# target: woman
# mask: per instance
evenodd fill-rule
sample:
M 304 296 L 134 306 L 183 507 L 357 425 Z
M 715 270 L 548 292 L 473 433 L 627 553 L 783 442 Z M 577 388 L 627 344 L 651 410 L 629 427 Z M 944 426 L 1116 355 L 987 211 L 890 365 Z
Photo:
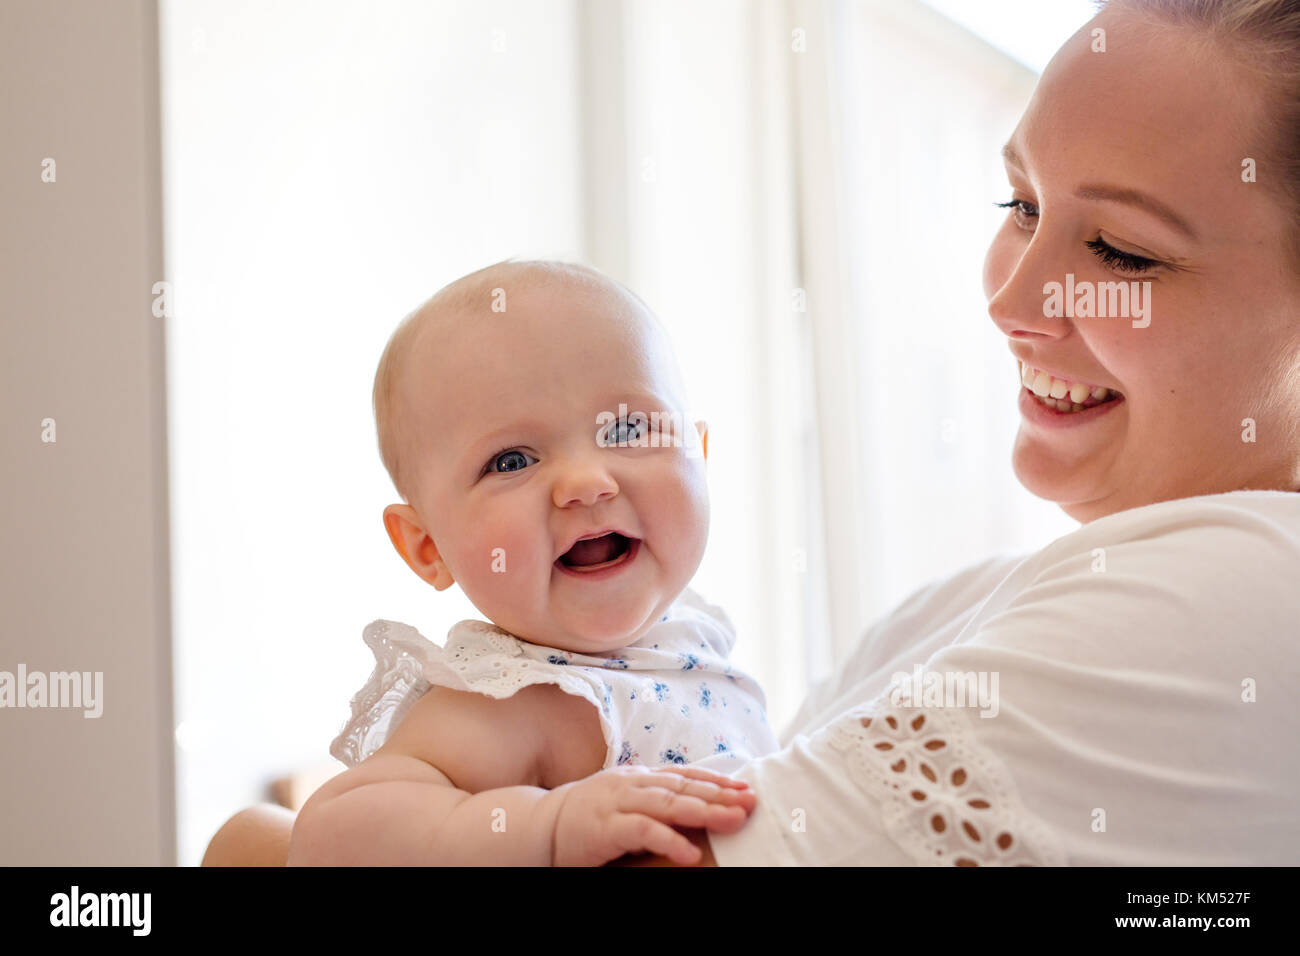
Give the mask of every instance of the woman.
M 700 864 L 1217 865 L 1300 863 L 1300 821 L 1293 807 L 1300 770 L 1300 719 L 1284 700 L 1300 670 L 1295 641 L 1300 611 L 1300 204 L 1300 2 L 1293 0 L 1113 0 L 1052 59 L 1004 153 L 1011 190 L 1007 217 L 987 254 L 984 281 L 990 316 L 1010 347 L 1022 418 L 1012 457 L 1018 478 L 1032 493 L 1056 502 L 1083 527 L 1024 559 L 998 557 L 918 592 L 870 631 L 841 671 L 815 686 L 774 753 L 736 771 L 758 795 L 757 809 L 735 834 L 689 833 L 705 852 Z M 213 841 L 205 863 L 283 862 L 292 817 L 256 807 L 233 818 Z M 958 690 L 985 691 L 976 701 L 953 699 Z

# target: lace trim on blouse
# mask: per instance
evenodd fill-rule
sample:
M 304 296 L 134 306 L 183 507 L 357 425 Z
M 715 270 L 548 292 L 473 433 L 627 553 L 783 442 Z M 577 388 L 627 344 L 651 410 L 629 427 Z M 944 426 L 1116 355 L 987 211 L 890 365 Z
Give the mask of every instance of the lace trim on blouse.
M 892 705 L 887 694 L 840 717 L 829 727 L 829 743 L 843 756 L 854 783 L 881 803 L 885 828 L 890 837 L 921 865 L 956 866 L 1064 866 L 1065 854 L 1053 832 L 1023 806 L 1008 772 L 993 754 L 975 742 L 968 726 L 969 717 L 943 708 Z

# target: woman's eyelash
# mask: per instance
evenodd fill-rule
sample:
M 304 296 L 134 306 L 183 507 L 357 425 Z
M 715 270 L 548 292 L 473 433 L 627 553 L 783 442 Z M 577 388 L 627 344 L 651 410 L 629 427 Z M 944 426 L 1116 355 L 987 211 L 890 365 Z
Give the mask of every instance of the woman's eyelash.
M 1104 264 L 1119 271 L 1129 273 L 1140 273 L 1148 271 L 1162 263 L 1158 260 L 1140 256 L 1117 249 L 1099 237 L 1084 243 Z M 1030 218 L 1038 216 L 1037 209 L 1033 204 L 1023 200 L 1012 199 L 1006 202 L 996 202 L 995 206 L 1002 208 L 1015 208 L 1020 215 Z
M 996 202 L 995 206 L 1002 208 L 1022 207 L 1019 211 L 1025 215 L 1037 215 L 1036 210 L 1033 214 L 1025 212 L 1024 207 L 1036 208 L 1032 204 L 1021 200 L 1012 199 L 1006 202 Z
M 1139 256 L 1116 249 L 1099 237 L 1084 243 L 1105 265 L 1113 267 L 1122 272 L 1139 273 L 1145 272 L 1159 264 L 1156 260 Z

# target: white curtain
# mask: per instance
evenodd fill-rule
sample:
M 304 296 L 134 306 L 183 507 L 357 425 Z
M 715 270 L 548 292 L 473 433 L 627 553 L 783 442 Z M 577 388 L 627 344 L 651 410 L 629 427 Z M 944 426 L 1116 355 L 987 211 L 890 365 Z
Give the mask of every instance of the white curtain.
M 1032 548 L 1076 525 L 1053 507 L 1020 488 L 1009 466 L 1019 381 L 1005 340 L 988 317 L 980 279 L 984 254 L 1003 212 L 992 205 L 1009 194 L 998 153 L 1030 97 L 1036 74 L 919 2 L 795 1 L 794 20 L 807 30 L 808 51 L 797 70 L 803 263 L 813 330 L 825 556 L 834 660 L 840 660 L 855 646 L 865 627 L 918 587 L 996 552 Z

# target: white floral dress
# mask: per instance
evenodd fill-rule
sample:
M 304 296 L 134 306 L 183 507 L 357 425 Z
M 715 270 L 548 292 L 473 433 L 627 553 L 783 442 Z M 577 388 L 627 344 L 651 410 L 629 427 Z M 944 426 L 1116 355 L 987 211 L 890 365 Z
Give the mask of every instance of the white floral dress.
M 375 670 L 351 702 L 352 715 L 330 746 L 330 753 L 351 768 L 375 752 L 413 704 L 435 684 L 503 699 L 532 684 L 549 683 L 591 702 L 598 712 L 606 746 L 605 768 L 626 764 L 657 765 L 691 763 L 706 757 L 722 773 L 778 749 L 777 738 L 766 719 L 764 694 L 756 681 L 727 662 L 736 634 L 725 613 L 688 589 L 640 640 L 615 652 L 586 654 L 528 643 L 489 623 L 475 620 L 461 621 L 450 630 L 444 647 L 437 645 L 406 624 L 379 619 L 366 627 L 363 636 L 376 658 Z

